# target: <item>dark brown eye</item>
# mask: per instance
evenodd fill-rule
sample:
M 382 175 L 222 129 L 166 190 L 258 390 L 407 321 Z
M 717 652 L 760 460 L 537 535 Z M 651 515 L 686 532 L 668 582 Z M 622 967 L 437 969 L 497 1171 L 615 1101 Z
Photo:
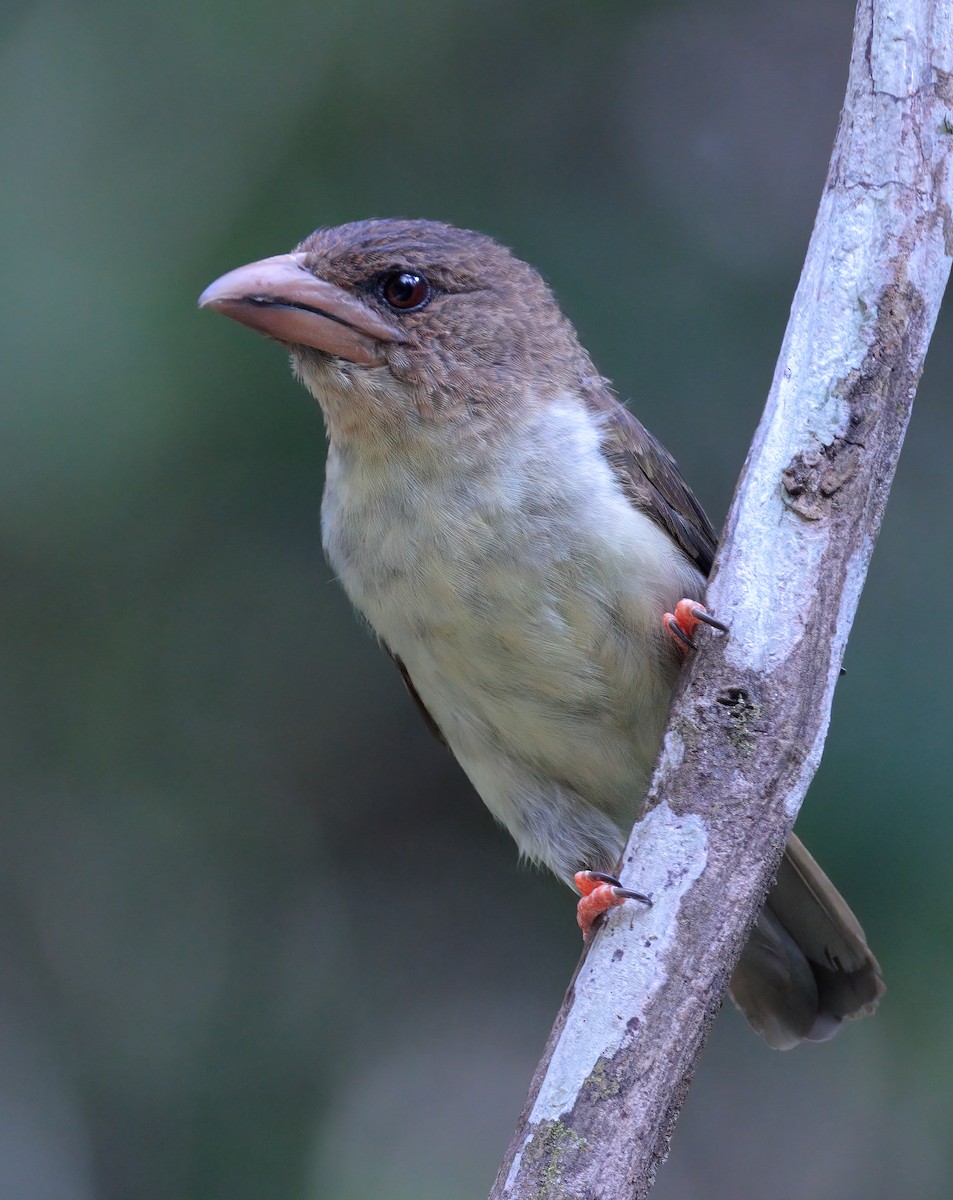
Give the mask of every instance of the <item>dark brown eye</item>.
M 381 294 L 384 301 L 394 309 L 408 311 L 420 308 L 427 303 L 431 295 L 430 285 L 424 277 L 414 272 L 394 272 L 384 277 L 381 286 Z

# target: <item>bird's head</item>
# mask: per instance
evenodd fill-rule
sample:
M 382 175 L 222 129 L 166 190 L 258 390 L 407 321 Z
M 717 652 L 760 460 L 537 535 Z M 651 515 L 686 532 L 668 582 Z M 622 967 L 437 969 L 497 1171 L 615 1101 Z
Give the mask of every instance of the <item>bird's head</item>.
M 202 295 L 198 304 L 221 312 L 285 344 L 291 351 L 295 372 L 323 406 L 332 439 L 390 436 L 419 425 L 471 423 L 495 425 L 517 405 L 543 403 L 553 394 L 592 386 L 598 376 L 540 274 L 491 238 L 437 222 L 393 219 L 357 222 L 316 231 L 291 252 L 241 267 L 216 280 Z

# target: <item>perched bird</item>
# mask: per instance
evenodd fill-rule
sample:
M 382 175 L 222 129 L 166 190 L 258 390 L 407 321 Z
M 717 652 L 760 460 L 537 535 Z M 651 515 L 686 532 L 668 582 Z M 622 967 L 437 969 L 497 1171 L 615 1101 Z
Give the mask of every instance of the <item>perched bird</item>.
M 212 283 L 198 302 L 270 336 L 290 349 L 293 370 L 323 408 L 329 442 L 322 520 L 324 549 L 347 594 L 392 656 L 433 731 L 447 744 L 494 816 L 512 833 L 521 851 L 581 890 L 580 923 L 587 929 L 599 912 L 630 896 L 612 875 L 645 791 L 684 651 L 676 638 L 690 640 L 715 548 L 713 529 L 667 452 L 612 394 L 539 274 L 489 237 L 428 220 L 372 220 L 317 230 L 292 252 L 241 267 Z M 770 1045 L 780 1048 L 831 1036 L 844 1018 L 873 1012 L 884 985 L 855 916 L 797 838 L 791 837 L 777 878 L 731 981 L 733 999 Z

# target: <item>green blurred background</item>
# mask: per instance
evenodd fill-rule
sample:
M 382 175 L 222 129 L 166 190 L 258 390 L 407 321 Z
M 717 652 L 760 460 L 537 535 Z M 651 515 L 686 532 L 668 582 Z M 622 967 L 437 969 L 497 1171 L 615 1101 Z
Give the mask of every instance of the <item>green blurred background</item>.
M 320 415 L 275 346 L 194 306 L 199 290 L 227 268 L 287 249 L 317 225 L 377 215 L 430 216 L 491 232 L 538 266 L 555 287 L 597 362 L 673 452 L 719 525 L 768 387 L 819 194 L 847 75 L 851 0 L 801 0 L 801 4 L 351 0 L 90 5 L 7 1 L 0 16 L 0 207 L 4 265 L 0 434 L 2 797 L 0 831 L 0 1196 L 4 1200 L 367 1200 L 480 1200 L 494 1176 L 579 947 L 570 893 L 526 867 L 419 720 L 394 670 L 358 625 L 320 557 L 319 514 L 324 446 Z M 765 1049 L 728 1008 L 717 1023 L 655 1193 L 659 1199 L 948 1198 L 951 1188 L 953 917 L 951 874 L 949 593 L 953 518 L 948 500 L 953 321 L 943 313 L 839 689 L 827 754 L 799 828 L 861 914 L 890 986 L 880 1014 L 827 1044 L 780 1056 Z

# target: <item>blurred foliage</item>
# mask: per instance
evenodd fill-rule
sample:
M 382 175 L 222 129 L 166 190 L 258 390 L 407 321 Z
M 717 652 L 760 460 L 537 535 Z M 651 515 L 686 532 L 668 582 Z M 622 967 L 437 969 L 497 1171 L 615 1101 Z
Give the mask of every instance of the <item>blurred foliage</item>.
M 468 1200 L 486 1195 L 578 951 L 569 893 L 517 865 L 515 852 L 417 718 L 394 671 L 356 623 L 321 559 L 318 519 L 324 446 L 320 416 L 273 346 L 194 308 L 200 288 L 228 267 L 288 248 L 316 225 L 375 215 L 428 215 L 491 232 L 538 266 L 554 285 L 598 363 L 674 453 L 716 521 L 721 519 L 766 392 L 822 182 L 846 77 L 852 10 L 849 0 L 768 6 L 750 2 L 311 2 L 89 5 L 9 2 L 0 18 L 0 147 L 4 260 L 0 426 L 1 684 L 4 778 L 0 862 L 0 1196 L 26 1200 L 254 1198 Z M 953 518 L 947 501 L 953 323 L 943 314 L 842 680 L 828 751 L 800 828 L 862 915 L 891 988 L 878 1018 L 848 1029 L 832 1044 L 781 1056 L 766 1051 L 727 1010 L 703 1060 L 656 1195 L 660 1198 L 941 1197 L 950 1194 L 952 911 L 948 859 L 953 830 L 948 778 L 951 664 L 941 597 L 950 591 Z

